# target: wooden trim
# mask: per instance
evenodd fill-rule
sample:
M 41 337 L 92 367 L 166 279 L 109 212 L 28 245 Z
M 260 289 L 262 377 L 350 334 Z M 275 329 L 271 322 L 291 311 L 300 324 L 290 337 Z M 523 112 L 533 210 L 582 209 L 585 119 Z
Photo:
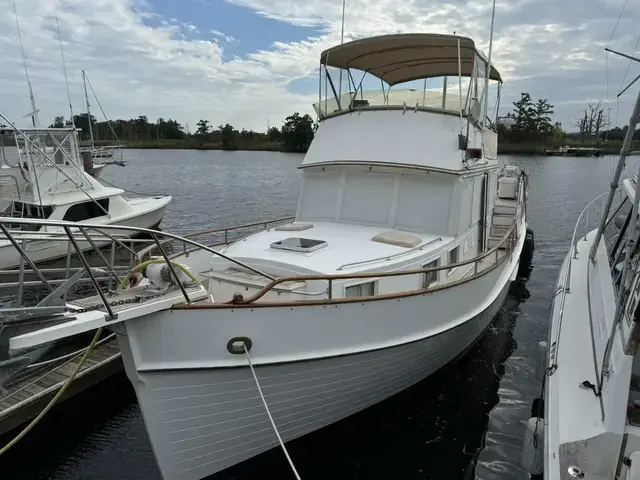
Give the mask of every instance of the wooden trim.
M 383 272 L 330 275 L 305 275 L 279 278 L 271 282 L 258 292 L 246 300 L 239 295 L 229 302 L 224 303 L 188 304 L 174 307 L 174 310 L 227 309 L 254 308 L 289 307 L 348 304 L 397 299 L 427 294 L 454 287 L 477 279 L 491 272 L 511 257 L 506 253 L 501 257 L 497 255 L 497 261 L 490 267 L 481 271 L 477 274 L 448 283 L 422 289 L 365 297 L 293 301 L 273 302 L 256 302 L 275 286 L 281 282 L 296 280 L 302 281 L 313 280 L 362 279 L 377 279 L 381 278 L 408 275 L 418 275 L 433 271 L 439 271 L 449 269 L 451 265 L 440 266 L 436 268 L 424 269 L 419 269 L 391 272 Z M 484 254 L 469 260 L 455 264 L 454 268 L 474 263 L 496 253 L 499 248 L 506 242 L 507 246 L 507 252 L 512 252 L 520 238 L 516 237 L 512 243 L 509 239 L 519 223 L 515 221 L 500 243 Z

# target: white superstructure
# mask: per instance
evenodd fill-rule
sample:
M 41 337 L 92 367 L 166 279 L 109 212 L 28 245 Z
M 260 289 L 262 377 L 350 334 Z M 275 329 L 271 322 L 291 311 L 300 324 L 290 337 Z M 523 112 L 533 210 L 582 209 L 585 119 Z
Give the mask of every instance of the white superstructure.
M 353 79 L 358 67 L 383 82 L 385 100 L 380 106 L 364 102 L 360 85 L 354 84 L 348 103 L 320 94 L 318 131 L 302 163 L 302 185 L 295 219 L 232 241 L 230 237 L 216 250 L 171 236 L 173 264 L 166 264 L 166 253 L 155 246 L 139 253 L 139 268 L 151 282 L 120 291 L 122 295 L 137 295 L 141 305 L 116 305 L 115 310 L 79 311 L 68 322 L 12 338 L 11 347 L 22 349 L 98 327 L 114 325 L 128 375 L 136 391 L 155 456 L 165 479 L 201 479 L 278 445 L 267 407 L 284 442 L 349 416 L 416 383 L 465 352 L 487 328 L 505 299 L 511 281 L 516 278 L 526 233 L 526 175 L 515 167 L 498 168 L 496 135 L 486 117 L 483 84 L 501 78 L 492 66 L 486 79 L 487 62 L 467 37 L 420 34 L 376 37 L 340 45 L 322 53 L 322 86 L 335 83 L 328 68 L 343 68 L 345 77 Z M 418 79 L 441 79 L 441 106 L 391 104 L 389 88 Z M 160 305 L 152 292 L 172 287 L 193 288 L 182 293 L 186 301 Z M 171 282 L 171 270 L 180 268 L 192 275 L 191 282 Z M 451 111 L 446 99 L 454 77 L 459 94 Z M 70 310 L 101 302 L 97 297 L 70 304 Z M 264 404 L 256 386 L 262 385 Z M 248 361 L 256 371 L 257 385 Z

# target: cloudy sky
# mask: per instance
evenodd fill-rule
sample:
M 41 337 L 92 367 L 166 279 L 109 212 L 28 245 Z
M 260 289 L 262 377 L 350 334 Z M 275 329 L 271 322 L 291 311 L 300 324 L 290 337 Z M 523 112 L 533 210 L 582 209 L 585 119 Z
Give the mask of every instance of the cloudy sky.
M 275 126 L 293 111 L 312 113 L 310 105 L 316 98 L 318 56 L 323 49 L 340 41 L 341 0 L 16 0 L 27 62 L 42 123 L 50 123 L 54 116 L 69 114 L 56 28 L 56 16 L 59 20 L 75 111 L 83 110 L 81 70 L 85 69 L 107 114 L 113 119 L 146 115 L 151 119 L 172 117 L 193 129 L 200 118 L 209 119 L 213 125 L 229 122 L 235 126 L 264 130 L 268 122 Z M 616 102 L 615 97 L 626 76 L 626 83 L 640 73 L 640 65 L 610 55 L 605 63 L 604 46 L 630 53 L 639 47 L 640 0 L 629 0 L 620 18 L 624 0 L 497 0 L 493 61 L 505 79 L 501 114 L 507 113 L 520 92 L 529 92 L 535 98 L 548 98 L 566 129 L 589 100 L 611 100 L 611 122 L 626 125 L 637 87 Z M 472 37 L 479 48 L 487 52 L 492 0 L 346 0 L 345 35 L 350 38 L 398 32 L 456 33 Z M 0 111 L 23 126 L 30 107 L 11 0 L 0 0 Z

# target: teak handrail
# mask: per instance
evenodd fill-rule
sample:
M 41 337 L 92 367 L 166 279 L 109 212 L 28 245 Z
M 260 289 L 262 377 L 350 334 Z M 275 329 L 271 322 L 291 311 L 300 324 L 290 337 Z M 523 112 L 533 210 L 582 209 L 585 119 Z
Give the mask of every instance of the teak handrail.
M 519 240 L 517 228 L 521 218 L 516 217 L 508 230 L 503 236 L 498 244 L 486 252 L 471 259 L 453 264 L 429 268 L 405 270 L 400 271 L 342 274 L 326 274 L 287 276 L 274 279 L 253 295 L 246 299 L 240 294 L 236 294 L 230 302 L 185 305 L 177 308 L 195 309 L 254 307 L 296 306 L 305 305 L 320 305 L 344 303 L 358 303 L 383 299 L 398 298 L 442 290 L 471 281 L 488 273 L 504 262 L 508 255 L 499 256 L 498 252 L 506 243 L 506 252 L 510 252 Z M 410 291 L 363 297 L 331 298 L 332 282 L 336 280 L 381 278 L 411 275 L 417 275 L 465 266 L 475 264 L 473 275 L 452 282 Z M 307 281 L 310 280 L 325 280 L 329 282 L 327 291 L 329 299 L 294 301 L 270 302 L 255 303 L 280 283 L 291 281 Z M 478 263 L 491 255 L 497 256 L 495 262 L 488 268 L 478 270 Z

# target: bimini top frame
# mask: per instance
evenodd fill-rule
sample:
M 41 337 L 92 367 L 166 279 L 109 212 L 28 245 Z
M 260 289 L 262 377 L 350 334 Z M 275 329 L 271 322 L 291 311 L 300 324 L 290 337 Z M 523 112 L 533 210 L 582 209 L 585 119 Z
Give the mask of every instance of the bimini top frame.
M 502 78 L 497 70 L 475 46 L 473 40 L 463 36 L 419 33 L 386 35 L 361 39 L 336 46 L 322 52 L 320 60 L 319 100 L 314 106 L 320 120 L 328 116 L 361 109 L 414 108 L 418 110 L 430 110 L 462 117 L 470 115 L 484 127 L 486 120 L 493 122 L 493 116 L 487 114 L 488 80 L 498 81 L 497 99 L 494 108 L 497 116 Z M 363 91 L 363 82 L 368 75 L 380 81 L 382 89 Z M 339 70 L 339 80 L 328 71 L 334 68 Z M 400 90 L 391 88 L 399 84 L 406 84 L 406 88 Z M 359 83 L 354 78 L 357 72 L 363 73 Z M 412 85 L 408 82 L 423 80 L 421 85 Z M 347 80 L 348 86 L 343 90 L 342 78 Z M 450 82 L 457 77 L 457 85 Z M 453 89 L 455 93 L 446 91 Z
M 339 45 L 324 51 L 321 55 L 321 64 L 330 67 L 361 70 L 378 78 L 390 86 L 414 80 L 437 77 L 454 76 L 472 77 L 477 56 L 486 66 L 488 62 L 482 53 L 476 49 L 474 42 L 470 38 L 453 35 L 429 34 L 395 34 L 366 38 Z M 502 82 L 502 77 L 492 64 L 489 79 Z

